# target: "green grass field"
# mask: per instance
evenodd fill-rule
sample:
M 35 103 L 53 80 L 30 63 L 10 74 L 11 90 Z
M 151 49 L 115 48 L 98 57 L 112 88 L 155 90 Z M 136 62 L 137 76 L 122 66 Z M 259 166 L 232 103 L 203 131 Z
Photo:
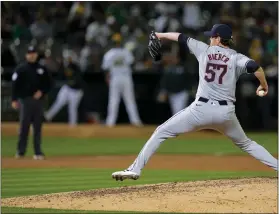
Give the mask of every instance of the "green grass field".
M 17 168 L 13 169 L 2 169 L 2 198 L 29 195 L 71 191 L 125 186 L 139 184 L 147 184 L 180 181 L 188 181 L 214 179 L 247 177 L 270 176 L 275 176 L 276 172 L 244 171 L 202 171 L 172 170 L 172 175 L 169 176 L 170 171 L 166 170 L 143 170 L 143 178 L 136 181 L 115 182 L 110 176 L 112 172 L 119 169 L 65 168 L 54 168 L 26 169 Z M 135 139 L 86 139 L 64 138 L 44 137 L 43 142 L 44 152 L 49 156 L 65 156 L 98 155 L 120 155 L 137 154 L 146 141 Z M 247 155 L 226 139 L 185 139 L 177 138 L 166 141 L 159 149 L 159 153 L 164 154 L 211 154 L 222 153 L 225 155 Z M 98 211 L 94 212 L 70 210 L 40 209 L 30 209 L 2 207 L 2 213 L 113 213 L 111 212 L 102 212 Z M 273 154 L 277 154 L 277 137 L 276 133 L 271 133 L 267 134 L 249 134 L 248 136 L 263 146 Z M 2 153 L 2 157 L 9 157 L 15 155 L 16 141 L 16 137 L 8 137 L 2 136 L 1 149 Z M 29 142 L 28 151 L 28 155 L 33 155 L 32 142 Z
M 43 144 L 44 152 L 49 156 L 61 156 L 84 155 L 119 155 L 138 154 L 145 143 L 145 139 L 93 139 L 87 138 L 80 139 L 76 138 L 56 137 L 44 137 Z M 187 140 L 180 137 L 168 140 L 159 148 L 158 153 L 163 154 L 211 154 L 222 153 L 225 155 L 247 155 L 226 138 L 206 139 L 191 139 Z M 266 148 L 269 151 L 274 154 L 277 154 L 277 137 L 276 133 L 268 133 L 266 134 L 248 134 L 249 137 Z M 17 137 L 8 137 L 2 136 L 2 157 L 15 156 L 15 152 Z M 27 155 L 33 154 L 32 139 L 29 139 L 28 150 Z

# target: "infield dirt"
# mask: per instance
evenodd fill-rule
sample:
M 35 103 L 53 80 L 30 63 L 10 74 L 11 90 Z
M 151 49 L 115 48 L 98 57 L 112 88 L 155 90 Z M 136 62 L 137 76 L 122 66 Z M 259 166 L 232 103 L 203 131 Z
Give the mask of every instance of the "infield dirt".
M 182 183 L 173 183 L 127 187 L 76 192 L 63 193 L 2 199 L 2 206 L 13 206 L 31 208 L 50 208 L 80 210 L 109 210 L 120 211 L 171 212 L 212 213 L 276 213 L 277 209 L 277 179 L 273 178 L 253 178 L 249 179 L 219 180 L 190 182 Z

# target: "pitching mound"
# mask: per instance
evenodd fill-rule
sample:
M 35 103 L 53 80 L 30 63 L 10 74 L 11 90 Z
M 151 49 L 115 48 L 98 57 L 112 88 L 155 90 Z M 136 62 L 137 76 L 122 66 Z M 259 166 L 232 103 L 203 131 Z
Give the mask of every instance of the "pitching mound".
M 199 213 L 208 212 L 223 212 L 238 213 L 242 212 L 247 213 L 276 213 L 277 207 L 277 178 L 253 178 L 251 179 L 220 180 L 179 183 L 171 183 L 117 188 L 75 192 L 61 193 L 33 196 L 2 199 L 2 206 L 10 206 L 36 208 L 49 208 L 64 209 L 87 210 L 103 210 L 126 211 L 139 211 L 186 212 Z

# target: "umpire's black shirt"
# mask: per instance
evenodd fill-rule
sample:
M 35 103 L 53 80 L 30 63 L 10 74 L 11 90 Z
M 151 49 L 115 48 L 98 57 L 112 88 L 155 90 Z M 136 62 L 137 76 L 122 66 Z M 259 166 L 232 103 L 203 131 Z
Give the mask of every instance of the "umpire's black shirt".
M 49 73 L 45 67 L 37 62 L 33 63 L 25 62 L 16 67 L 16 68 L 12 76 L 12 100 L 15 101 L 18 99 L 22 99 L 28 97 L 33 97 L 34 93 L 35 93 L 39 90 L 41 91 L 43 95 L 41 98 L 50 90 L 51 84 L 50 74 Z

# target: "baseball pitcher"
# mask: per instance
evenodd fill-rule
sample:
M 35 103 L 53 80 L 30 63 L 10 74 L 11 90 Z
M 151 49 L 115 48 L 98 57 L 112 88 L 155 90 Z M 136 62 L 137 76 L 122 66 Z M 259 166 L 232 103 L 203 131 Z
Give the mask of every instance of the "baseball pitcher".
M 108 51 L 103 57 L 102 70 L 108 70 L 109 88 L 108 115 L 107 113 L 106 125 L 110 127 L 115 125 L 117 117 L 120 102 L 120 98 L 123 97 L 124 103 L 126 107 L 129 118 L 132 124 L 136 126 L 141 126 L 142 124 L 138 112 L 134 94 L 134 88 L 131 72 L 131 65 L 134 61 L 133 55 L 126 49 L 121 47 L 121 34 L 114 34 L 112 38 L 116 46 Z
M 256 76 L 260 83 L 256 93 L 259 96 L 265 96 L 268 92 L 268 85 L 262 68 L 253 60 L 231 49 L 233 42 L 231 28 L 223 24 L 217 24 L 209 31 L 204 34 L 210 37 L 210 46 L 187 36 L 181 33 L 151 33 L 148 49 L 151 55 L 155 60 L 159 60 L 161 56 L 160 50 L 161 46 L 160 40 L 166 39 L 178 42 L 183 47 L 191 52 L 195 56 L 199 63 L 199 85 L 195 101 L 188 107 L 182 110 L 158 127 L 142 149 L 138 156 L 132 165 L 126 170 L 113 173 L 112 177 L 117 180 L 132 179 L 138 179 L 142 170 L 150 158 L 162 143 L 166 139 L 175 137 L 180 134 L 207 129 L 212 129 L 222 133 L 232 140 L 235 145 L 266 165 L 278 171 L 278 161 L 263 147 L 247 137 L 242 128 L 235 114 L 235 95 L 236 83 L 240 75 L 248 73 Z

